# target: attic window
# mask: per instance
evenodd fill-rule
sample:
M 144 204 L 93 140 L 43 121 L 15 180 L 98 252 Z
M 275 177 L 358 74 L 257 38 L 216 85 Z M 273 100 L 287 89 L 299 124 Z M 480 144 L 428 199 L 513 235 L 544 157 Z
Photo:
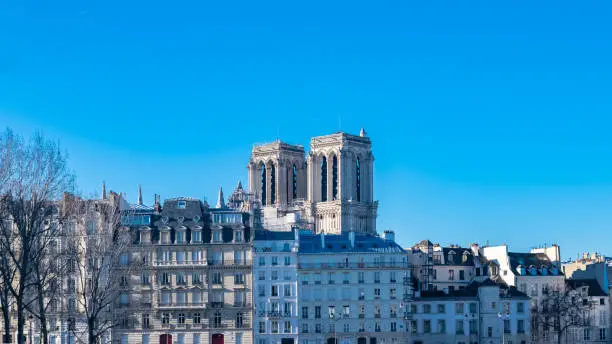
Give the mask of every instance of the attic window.
M 329 249 L 332 249 L 332 245 L 327 245 L 328 250 Z
M 177 206 L 178 209 L 185 209 L 186 207 L 186 202 L 184 201 L 178 201 Z

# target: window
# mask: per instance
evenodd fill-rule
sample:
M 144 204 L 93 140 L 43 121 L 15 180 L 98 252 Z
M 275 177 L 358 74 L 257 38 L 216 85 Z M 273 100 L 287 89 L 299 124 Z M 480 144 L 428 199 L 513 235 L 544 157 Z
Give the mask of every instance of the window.
M 459 280 L 465 280 L 465 271 L 463 270 L 459 270 Z
M 259 285 L 258 288 L 258 296 L 263 297 L 265 297 L 266 296 L 265 287 L 264 285 Z
M 148 344 L 150 343 L 150 339 L 149 334 L 143 334 L 142 337 L 142 344 Z
M 487 335 L 490 339 L 492 336 L 492 334 L 493 330 L 491 326 L 490 325 L 487 329 Z
M 142 314 L 142 328 L 144 329 L 148 329 L 150 326 L 150 321 L 149 314 Z
M 216 230 L 217 231 L 213 231 L 213 242 L 218 243 L 222 242 L 222 237 L 221 232 Z M 218 264 L 221 262 L 215 262 Z
M 601 298 L 600 301 L 599 305 L 600 304 L 601 305 L 605 305 L 605 298 Z
M 216 312 L 214 315 L 213 322 L 213 326 L 217 328 L 220 327 L 221 327 L 222 321 L 222 317 L 220 312 Z
M 438 331 L 441 335 L 442 334 L 446 333 L 446 323 L 444 319 L 439 319 L 438 322 Z
M 201 236 L 201 232 L 199 231 L 192 231 L 191 238 L 191 242 L 194 243 L 200 243 L 202 241 Z
M 365 280 L 365 273 L 363 272 L 359 272 L 358 275 L 358 283 L 363 284 Z
M 376 299 L 380 299 L 381 293 L 381 292 L 380 288 L 375 288 L 374 291 L 374 298 Z
M 427 304 L 424 304 L 423 307 L 423 313 L 431 313 L 431 305 Z
M 120 256 L 120 263 L 123 267 L 124 266 L 128 265 L 128 254 L 126 253 L 122 253 Z M 73 260 L 69 260 L 69 269 L 68 267 L 69 272 L 74 272 L 74 267 L 73 269 L 74 263 L 73 265 L 74 261 Z
M 590 332 L 590 328 L 584 328 L 583 339 L 586 341 L 591 340 Z
M 242 328 L 244 325 L 244 316 L 242 312 L 238 312 L 236 315 L 236 327 L 238 328 Z
M 464 312 L 464 304 L 462 303 L 456 303 L 455 306 L 456 310 L 456 314 L 463 314 Z
M 524 320 L 521 319 L 517 321 L 517 332 L 520 333 L 524 333 L 525 331 L 525 324 Z
M 284 264 L 285 266 L 289 266 L 291 263 L 291 257 L 287 256 L 285 256 L 284 259 Z
M 181 272 L 176 274 L 176 283 L 179 285 L 185 285 L 186 283 L 186 281 L 185 274 Z
M 266 279 L 265 275 L 265 271 L 264 270 L 260 270 L 258 274 L 258 280 L 264 280 Z
M 277 266 L 278 264 L 278 258 L 277 256 L 273 256 L 272 259 L 272 266 Z
M 201 275 L 198 273 L 193 273 L 192 276 L 192 284 L 196 285 L 201 283 Z
M 243 240 L 243 232 L 241 230 L 237 230 L 235 233 L 235 239 L 234 237 L 235 242 L 242 242 Z
M 607 337 L 606 334 L 606 328 L 600 328 L 599 331 L 599 338 L 601 341 L 605 341 Z
M 441 314 L 445 313 L 445 305 L 443 304 L 438 304 L 437 307 L 437 313 L 440 313 Z
M 524 313 L 525 309 L 525 304 L 523 302 L 519 302 L 518 304 L 517 302 L 517 313 Z
M 271 270 L 271 280 L 278 280 L 278 271 L 273 270 L 272 272 Z
M 455 278 L 455 273 L 454 275 L 455 271 L 451 269 L 449 271 L 449 280 L 454 280 Z
M 200 344 L 200 334 L 197 334 L 197 333 L 193 335 L 193 344 Z M 144 342 L 143 344 L 145 344 Z
M 201 314 L 197 312 L 193 314 L 193 323 L 196 324 L 200 324 L 201 322 Z
M 307 323 L 303 323 L 302 328 L 302 333 L 307 333 L 309 332 L 309 328 Z
M 213 272 L 212 279 L 212 283 L 215 284 L 222 284 L 222 276 L 221 272 Z
M 274 297 L 278 297 L 279 295 L 279 290 L 278 292 L 279 286 L 277 285 L 272 285 L 271 288 L 271 296 Z
M 380 283 L 380 272 L 375 272 L 374 275 L 374 283 Z
M 357 202 L 360 202 L 361 200 L 361 181 L 360 176 L 361 178 L 360 169 L 360 160 L 358 157 L 356 160 L 355 178 L 356 184 L 356 194 Z
M 477 311 L 477 303 L 469 303 L 469 313 L 475 314 Z
M 178 324 L 185 324 L 185 314 L 183 313 L 179 313 L 178 316 Z
M 327 180 L 328 176 L 327 167 L 327 158 L 323 155 L 320 169 L 321 173 L 321 199 L 322 203 L 327 201 Z
M 321 329 L 321 324 L 319 323 L 315 325 L 315 331 L 316 333 L 320 333 L 322 332 Z
M 244 284 L 244 276 L 242 272 L 236 272 L 234 276 L 234 284 L 238 284 L 239 285 Z
M 297 196 L 297 169 L 295 165 L 295 163 L 292 168 L 292 195 L 291 199 L 295 199 Z
M 431 320 L 424 320 L 423 323 L 423 332 L 426 333 L 431 333 Z
M 141 281 L 142 285 L 149 285 L 150 283 L 150 279 L 149 272 L 147 271 L 143 271 L 141 275 Z
M 321 317 L 321 306 L 315 306 L 315 319 L 320 319 Z
M 291 333 L 291 322 L 289 321 L 285 321 L 284 324 L 284 333 Z
M 265 266 L 265 257 L 259 257 L 259 266 Z
M 260 321 L 259 324 L 258 329 L 259 327 L 259 333 L 263 333 L 267 332 L 265 330 L 266 325 L 265 327 L 265 323 L 264 321 Z
M 279 325 L 278 321 L 274 320 L 272 320 L 271 323 L 271 332 L 274 333 L 279 333 Z
M 169 324 L 170 320 L 170 313 L 163 313 L 162 316 L 162 324 Z
M 456 329 L 455 333 L 458 334 L 464 334 L 464 321 L 462 320 L 456 320 Z
M 469 320 L 469 334 L 477 334 L 478 332 L 478 325 L 477 320 L 473 319 Z
M 291 297 L 291 285 L 285 285 L 284 288 L 284 296 L 287 297 Z
M 332 161 L 332 199 L 335 200 L 337 199 L 338 191 L 338 160 L 336 156 L 334 154 Z
M 396 289 L 394 288 L 390 288 L 389 293 L 390 300 L 391 299 L 396 299 Z
M 186 207 L 186 202 L 184 201 L 178 201 L 177 206 L 178 209 L 185 209 Z
M 270 177 L 271 181 L 270 190 L 270 198 L 271 204 L 275 204 L 276 202 L 276 168 L 274 164 L 271 165 Z
M 175 237 L 175 243 L 180 244 L 184 244 L 185 242 L 185 232 L 181 231 L 177 231 Z

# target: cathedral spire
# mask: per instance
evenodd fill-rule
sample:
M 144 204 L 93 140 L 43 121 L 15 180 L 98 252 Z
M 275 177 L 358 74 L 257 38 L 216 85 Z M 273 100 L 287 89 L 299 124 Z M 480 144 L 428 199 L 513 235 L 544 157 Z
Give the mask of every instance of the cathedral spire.
M 105 181 L 103 181 L 102 184 L 102 200 L 106 200 L 107 196 L 106 192 L 106 188 Z
M 364 128 L 362 127 L 360 131 L 360 137 L 366 137 L 367 135 L 367 134 Z
M 142 205 L 143 204 L 142 191 L 141 186 L 139 183 L 138 190 L 138 205 Z
M 217 203 L 216 208 L 224 208 L 225 206 L 224 198 L 223 194 L 222 187 L 219 187 L 218 198 L 218 199 Z

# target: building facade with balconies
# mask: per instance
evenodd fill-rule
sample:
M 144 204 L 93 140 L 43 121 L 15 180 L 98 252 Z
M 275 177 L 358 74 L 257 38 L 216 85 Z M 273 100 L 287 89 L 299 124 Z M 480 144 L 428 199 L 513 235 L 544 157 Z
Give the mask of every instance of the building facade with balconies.
M 393 232 L 387 231 L 384 237 L 352 232 L 346 232 L 336 235 L 316 235 L 306 232 L 300 233 L 298 260 L 300 330 L 299 339 L 301 344 L 367 344 L 386 343 L 390 344 L 403 343 L 406 335 L 402 312 L 413 297 L 406 251 L 394 242 Z
M 282 232 L 262 230 L 255 231 L 253 244 L 254 250 L 253 276 L 254 280 L 254 320 L 254 336 L 256 344 L 297 344 L 299 331 L 298 317 L 299 311 L 298 306 L 297 261 L 298 241 L 296 237 L 299 233 L 299 230 L 294 229 L 288 232 Z
M 221 200 L 217 208 L 210 208 L 206 202 L 190 198 L 166 199 L 162 207 L 156 195 L 156 204 L 152 210 L 133 215 L 129 223 L 133 230 L 134 240 L 128 259 L 140 261 L 142 268 L 124 279 L 125 292 L 120 295 L 117 307 L 126 315 L 113 330 L 113 339 L 121 343 L 176 343 L 183 344 L 226 343 L 247 344 L 252 342 L 252 259 L 251 232 L 248 214 L 227 208 Z

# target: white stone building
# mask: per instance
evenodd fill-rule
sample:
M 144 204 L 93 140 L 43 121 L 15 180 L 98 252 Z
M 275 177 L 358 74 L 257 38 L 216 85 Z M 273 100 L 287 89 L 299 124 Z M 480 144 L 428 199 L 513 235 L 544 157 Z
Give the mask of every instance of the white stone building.
M 298 305 L 297 260 L 298 243 L 297 239 L 298 229 L 287 232 L 260 230 L 255 232 L 253 244 L 254 254 L 253 276 L 254 282 L 254 343 L 259 344 L 297 344 L 299 331 L 298 317 L 299 311 Z
M 257 145 L 253 148 L 248 166 L 249 172 L 249 187 L 255 199 L 261 205 L 264 226 L 271 230 L 289 230 L 294 225 L 310 229 L 317 233 L 321 232 L 334 234 L 352 231 L 372 234 L 376 233 L 376 218 L 378 205 L 373 196 L 373 158 L 370 140 L 363 129 L 358 136 L 342 132 L 311 138 L 310 149 L 306 158 L 303 146 L 291 145 L 278 141 L 269 144 Z
M 405 340 L 405 326 L 401 311 L 413 297 L 406 252 L 395 243 L 393 233 L 389 231 L 382 237 L 352 232 L 333 235 L 302 233 L 299 238 L 298 270 L 299 284 L 300 330 L 299 340 L 301 344 L 341 343 L 346 344 L 399 344 Z
M 529 328 L 529 298 L 523 293 L 519 292 L 513 287 L 495 283 L 488 279 L 483 282 L 474 282 L 464 289 L 449 292 L 437 291 L 425 291 L 418 293 L 405 314 L 409 332 L 408 343 L 413 344 L 435 343 L 462 344 L 484 343 L 491 344 L 511 343 L 524 344 L 530 341 Z

